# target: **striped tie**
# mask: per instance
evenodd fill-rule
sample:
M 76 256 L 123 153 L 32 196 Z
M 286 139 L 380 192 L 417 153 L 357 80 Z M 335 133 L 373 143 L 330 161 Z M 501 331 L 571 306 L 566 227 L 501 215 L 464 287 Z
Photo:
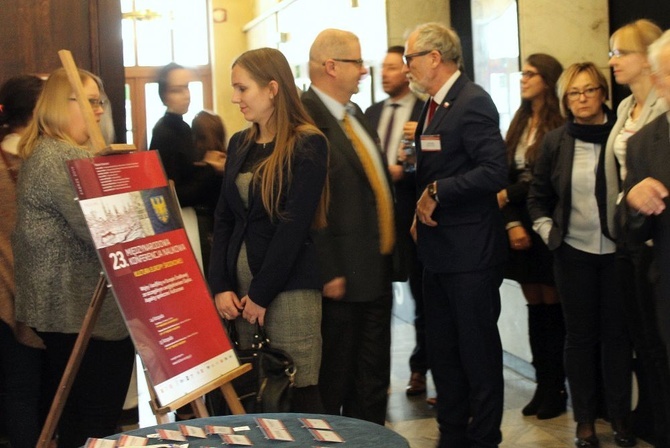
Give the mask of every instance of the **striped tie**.
M 394 216 L 393 203 L 389 188 L 384 188 L 384 182 L 375 166 L 372 158 L 368 150 L 353 129 L 351 122 L 347 114 L 345 114 L 343 122 L 343 127 L 357 154 L 372 188 L 375 197 L 379 231 L 380 237 L 380 253 L 384 255 L 388 255 L 392 252 L 395 242 Z

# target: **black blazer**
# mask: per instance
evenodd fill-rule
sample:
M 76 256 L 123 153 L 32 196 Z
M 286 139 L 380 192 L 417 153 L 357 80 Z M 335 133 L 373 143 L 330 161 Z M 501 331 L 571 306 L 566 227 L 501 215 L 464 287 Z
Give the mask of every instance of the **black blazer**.
M 527 204 L 530 217 L 533 222 L 542 217 L 550 217 L 553 221 L 553 225 L 549 235 L 548 248 L 554 250 L 560 246 L 568 230 L 571 207 L 572 177 L 575 141 L 568 133 L 566 124 L 547 133 L 543 140 L 539 156 L 535 164 L 531 183 L 528 195 Z M 600 222 L 603 233 L 608 236 L 606 225 L 606 192 L 603 188 L 595 192 L 597 200 Z M 603 142 L 596 184 L 604 186 L 604 175 L 603 162 L 605 151 L 605 146 Z
M 437 227 L 429 227 L 419 223 L 417 227 L 419 256 L 427 269 L 433 272 L 453 273 L 475 271 L 499 265 L 505 261 L 507 250 L 506 236 L 501 214 L 498 207 L 496 195 L 507 183 L 507 169 L 505 145 L 500 134 L 498 112 L 489 95 L 480 87 L 461 74 L 442 101 L 428 127 L 422 131 L 428 107 L 424 107 L 416 133 L 417 155 L 417 191 L 422 192 L 429 183 L 437 180 L 439 204 L 432 217 L 439 223 Z M 427 151 L 422 148 L 421 134 L 439 136 L 441 149 L 437 151 Z
M 182 207 L 197 206 L 204 206 L 209 212 L 210 216 L 216 204 L 221 183 L 221 178 L 216 173 L 213 167 L 208 164 L 201 166 L 193 165 L 198 161 L 191 128 L 183 119 L 181 115 L 167 112 L 153 128 L 150 148 L 158 150 L 160 157 L 168 178 L 174 182 L 176 193 Z
M 398 277 L 394 277 L 394 281 L 402 280 L 406 280 L 408 274 L 417 268 L 413 266 L 416 261 L 416 257 L 415 244 L 409 232 L 415 214 L 417 197 L 416 178 L 415 172 L 405 172 L 402 178 L 394 182 L 395 193 L 396 201 L 395 206 L 396 216 L 395 214 L 398 240 L 397 246 L 399 250 L 399 266 L 401 270 Z M 378 130 L 381 115 L 385 101 L 371 105 L 365 112 L 365 116 L 368 120 L 371 126 Z M 424 102 L 415 97 L 416 101 L 414 103 L 410 117 L 410 121 L 418 121 L 422 111 Z M 387 161 L 386 156 L 383 160 Z
M 386 101 L 381 101 L 374 104 L 367 108 L 364 115 L 370 124 L 374 129 L 378 129 L 378 127 L 381 116 L 382 111 Z M 417 98 L 416 99 L 410 117 L 410 121 L 418 121 L 422 111 L 424 104 L 424 102 Z
M 250 186 L 249 209 L 245 209 L 235 181 L 249 150 L 249 146 L 242 143 L 247 130 L 235 134 L 231 139 L 221 192 L 215 215 L 214 238 L 210 265 L 209 282 L 213 295 L 225 291 L 237 291 L 237 259 L 243 240 L 246 245 L 249 264 L 253 277 L 248 295 L 257 304 L 266 308 L 280 292 L 298 289 L 322 289 L 318 268 L 317 255 L 310 232 L 327 174 L 328 144 L 321 135 L 310 135 L 299 140 L 292 163 L 292 183 L 284 188 L 281 200 L 281 208 L 286 215 L 284 220 L 271 219 L 263 206 L 259 189 Z
M 303 104 L 319 128 L 326 136 L 330 145 L 329 173 L 330 199 L 327 228 L 317 233 L 316 240 L 323 282 L 325 283 L 336 277 L 346 277 L 346 293 L 343 300 L 360 302 L 374 300 L 388 292 L 390 288 L 392 270 L 390 256 L 380 255 L 378 222 L 375 197 L 362 165 L 351 143 L 340 124 L 327 108 L 315 92 L 311 88 L 302 95 Z M 376 132 L 370 128 L 360 109 L 356 105 L 356 117 L 366 129 L 374 141 L 379 141 Z M 384 166 L 381 152 L 378 153 L 380 163 Z M 387 180 L 390 186 L 390 178 L 387 171 Z
M 626 156 L 627 175 L 623 187 L 626 194 L 635 185 L 647 177 L 655 178 L 670 189 L 670 131 L 666 114 L 662 114 L 645 126 L 628 140 Z M 625 196 L 620 203 L 618 213 L 623 220 L 622 237 L 635 243 L 641 243 L 650 239 L 654 241 L 655 264 L 659 269 L 652 271 L 653 280 L 660 280 L 658 293 L 662 295 L 664 302 L 670 294 L 670 277 L 667 273 L 670 265 L 670 211 L 666 210 L 657 216 L 644 217 L 627 208 Z M 665 198 L 666 206 L 670 206 L 670 199 Z

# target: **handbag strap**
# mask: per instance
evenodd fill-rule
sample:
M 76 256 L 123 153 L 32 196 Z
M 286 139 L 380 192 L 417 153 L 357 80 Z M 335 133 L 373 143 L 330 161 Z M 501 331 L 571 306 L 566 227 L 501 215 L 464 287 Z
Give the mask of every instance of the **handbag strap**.
M 268 338 L 264 327 L 257 322 L 256 321 L 252 345 L 252 348 L 256 349 L 260 349 L 262 347 L 270 347 L 270 341 Z M 228 320 L 227 322 L 229 338 L 238 350 L 240 345 L 239 340 L 239 334 L 238 334 L 235 322 L 237 320 Z

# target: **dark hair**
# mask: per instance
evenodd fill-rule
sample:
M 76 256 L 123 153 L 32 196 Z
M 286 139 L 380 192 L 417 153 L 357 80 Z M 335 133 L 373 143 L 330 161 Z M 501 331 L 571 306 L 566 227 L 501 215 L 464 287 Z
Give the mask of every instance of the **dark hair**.
M 158 89 L 158 93 L 160 98 L 163 103 L 165 102 L 165 96 L 168 86 L 168 79 L 170 72 L 180 69 L 184 69 L 184 67 L 176 63 L 172 62 L 167 65 L 161 68 L 158 73 L 157 77 Z
M 225 128 L 222 120 L 220 116 L 211 112 L 203 110 L 197 113 L 192 121 L 192 129 L 194 138 L 195 148 L 198 155 L 198 160 L 204 158 L 206 151 L 211 150 L 219 151 L 226 153 L 226 147 L 227 141 Z
M 563 70 L 562 64 L 549 54 L 537 53 L 529 56 L 524 62 L 535 68 L 547 86 L 544 97 L 544 105 L 540 115 L 540 119 L 533 144 L 527 148 L 525 157 L 527 162 L 532 164 L 536 159 L 538 150 L 544 136 L 548 132 L 564 124 L 565 120 L 561 115 L 560 108 L 560 102 L 556 90 L 557 82 Z M 510 124 L 505 140 L 509 161 L 513 160 L 515 151 L 533 113 L 531 101 L 523 99 Z
M 396 46 L 391 46 L 387 49 L 387 53 L 396 53 L 402 55 L 400 56 L 404 55 L 404 47 L 399 45 L 394 45 Z
M 44 81 L 39 77 L 31 75 L 20 75 L 8 79 L 0 88 L 0 140 L 18 128 L 26 126 L 30 121 L 38 98 L 44 84 Z

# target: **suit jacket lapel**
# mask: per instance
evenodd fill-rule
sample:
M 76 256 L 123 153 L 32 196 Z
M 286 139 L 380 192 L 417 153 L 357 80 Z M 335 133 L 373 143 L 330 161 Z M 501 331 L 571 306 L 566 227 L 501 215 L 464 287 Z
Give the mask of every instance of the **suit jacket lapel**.
M 571 188 L 574 154 L 574 150 L 575 142 L 574 138 L 569 135 L 566 127 L 563 133 L 559 147 L 558 161 L 557 166 L 560 167 L 559 186 L 559 195 L 564 198 L 563 221 L 562 226 L 567 225 L 571 208 Z
M 441 102 L 436 109 L 432 119 L 424 131 L 424 134 L 433 134 L 440 127 L 440 123 L 446 118 L 451 109 L 451 105 L 456 101 L 460 92 L 469 81 L 465 74 L 461 73 L 449 90 L 445 98 Z M 422 118 L 424 118 L 427 111 L 427 106 L 422 114 Z
M 331 151 L 339 151 L 343 156 L 354 168 L 360 176 L 366 177 L 365 172 L 358 156 L 355 151 L 351 142 L 344 131 L 341 125 L 328 109 L 315 92 L 311 88 L 302 95 L 311 102 L 313 102 L 316 107 L 314 119 L 317 125 L 329 140 Z M 356 118 L 360 120 L 360 114 L 357 110 Z

